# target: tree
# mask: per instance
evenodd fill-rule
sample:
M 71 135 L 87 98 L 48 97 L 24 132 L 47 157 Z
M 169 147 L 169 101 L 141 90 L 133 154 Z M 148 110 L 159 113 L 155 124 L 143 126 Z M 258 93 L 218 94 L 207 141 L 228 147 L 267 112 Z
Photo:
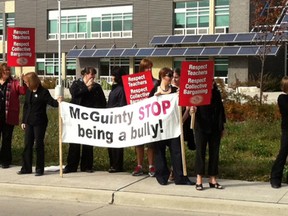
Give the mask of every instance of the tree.
M 263 92 L 263 84 L 264 68 L 266 59 L 268 55 L 271 51 L 273 47 L 277 46 L 281 46 L 283 43 L 284 34 L 284 30 L 287 29 L 287 25 L 282 25 L 284 24 L 280 22 L 285 14 L 288 7 L 287 4 L 288 0 L 251 0 L 251 4 L 253 13 L 252 24 L 252 31 L 257 32 L 256 39 L 256 44 L 259 45 L 259 49 L 257 55 L 261 63 L 260 78 L 260 104 L 262 104 Z

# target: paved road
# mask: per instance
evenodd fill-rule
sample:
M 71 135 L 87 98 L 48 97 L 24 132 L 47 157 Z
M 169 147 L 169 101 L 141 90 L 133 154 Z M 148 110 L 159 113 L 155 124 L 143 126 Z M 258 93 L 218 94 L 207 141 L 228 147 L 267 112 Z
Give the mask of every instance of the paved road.
M 142 207 L 123 206 L 115 205 L 103 204 L 87 202 L 79 202 L 63 201 L 36 199 L 19 198 L 11 197 L 0 197 L 0 216 L 43 216 L 101 216 L 144 216 L 148 215 L 151 216 L 155 215 L 160 216 L 203 216 L 215 216 L 215 213 L 210 213 L 190 211 L 165 209 L 161 209 Z M 235 216 L 237 215 L 217 214 L 219 216 Z

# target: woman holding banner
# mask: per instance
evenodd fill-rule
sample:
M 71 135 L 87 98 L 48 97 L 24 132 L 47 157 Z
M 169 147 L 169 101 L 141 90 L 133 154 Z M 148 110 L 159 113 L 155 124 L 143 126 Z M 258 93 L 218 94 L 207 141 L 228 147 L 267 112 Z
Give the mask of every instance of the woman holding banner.
M 122 79 L 122 76 L 125 75 L 125 71 L 120 67 L 114 67 L 111 73 L 113 85 L 112 83 L 112 89 L 109 95 L 107 107 L 110 108 L 117 107 L 121 107 L 127 105 Z M 124 149 L 122 148 L 108 148 L 110 167 L 108 171 L 109 173 L 122 172 L 123 170 L 123 165 Z
M 136 154 L 137 160 L 137 165 L 132 173 L 133 176 L 138 176 L 143 175 L 143 167 L 142 169 L 144 158 L 144 151 L 145 145 L 140 145 L 135 147 Z M 152 144 L 147 144 L 147 157 L 149 165 L 149 173 L 148 171 L 149 176 L 153 177 L 155 175 L 154 160 L 154 153 Z M 152 70 L 153 65 L 152 61 L 146 58 L 143 58 L 140 63 L 139 68 L 139 72 L 151 72 Z M 153 79 L 154 86 L 157 86 L 158 84 L 158 80 L 152 77 Z
M 86 107 L 95 108 L 106 108 L 106 99 L 103 91 L 100 84 L 96 83 L 95 80 L 96 73 L 96 69 L 92 67 L 85 67 L 81 72 L 82 77 L 79 79 L 74 81 L 70 88 L 71 97 L 72 95 L 71 103 L 79 105 Z M 69 143 L 69 150 L 67 158 L 67 164 L 62 173 L 68 173 L 77 171 L 80 160 L 81 148 L 81 144 Z M 82 145 L 82 153 L 81 157 L 80 170 L 83 172 L 89 172 L 89 173 L 93 172 L 93 146 L 87 145 Z
M 166 140 L 162 140 L 158 142 L 154 143 L 155 168 L 156 168 L 155 176 L 157 180 L 160 185 L 166 185 L 168 181 L 170 173 L 169 169 L 167 165 L 166 152 L 166 146 L 168 146 L 170 151 L 171 159 L 174 175 L 175 181 L 174 179 L 175 184 L 180 185 L 190 185 L 194 184 L 189 180 L 189 178 L 183 175 L 182 158 L 181 154 L 181 150 L 180 137 L 176 137 L 178 138 L 174 138 Z M 175 93 L 179 90 L 177 87 L 171 85 L 173 75 L 173 71 L 169 68 L 163 67 L 159 72 L 159 76 L 160 84 L 153 89 L 150 93 L 150 96 L 156 96 Z
M 14 126 L 19 124 L 19 114 L 20 108 L 19 95 L 25 95 L 27 89 L 26 85 L 22 85 L 21 81 L 12 78 L 11 73 L 10 67 L 5 63 L 0 64 L 0 136 L 2 143 L 0 153 L 0 161 L 3 169 L 9 168 L 12 161 L 12 154 L 11 149 L 12 137 Z
M 226 123 L 226 119 L 225 112 L 220 92 L 214 79 L 213 82 L 211 104 L 195 107 L 191 107 L 191 112 L 195 112 L 195 126 L 194 131 L 196 147 L 196 153 L 195 170 L 197 175 L 196 190 L 203 190 L 203 185 L 202 178 L 205 173 L 205 162 L 206 148 L 208 143 L 209 149 L 209 161 L 208 165 L 209 185 L 210 188 L 222 189 L 223 187 L 217 182 L 216 177 L 218 174 L 219 152 L 220 146 L 220 142 L 223 135 L 224 129 L 224 123 Z
M 193 129 L 190 128 L 191 118 L 190 113 L 189 115 L 190 107 L 183 107 L 182 110 L 183 117 L 182 118 L 183 122 L 183 126 L 184 140 L 187 141 L 187 145 L 190 150 L 195 150 L 196 148 L 195 144 L 194 135 Z M 175 68 L 173 72 L 173 78 L 171 83 L 176 87 L 179 89 L 180 87 L 180 80 L 181 72 L 180 68 Z M 171 167 L 171 173 L 170 171 L 169 181 L 174 181 L 173 167 Z
M 28 88 L 26 93 L 25 100 L 23 108 L 23 118 L 22 122 L 21 127 L 25 132 L 24 143 L 25 145 L 22 157 L 23 161 L 21 170 L 16 173 L 19 174 L 28 174 L 32 173 L 33 151 L 33 147 L 35 142 L 36 152 L 36 171 L 35 176 L 42 176 L 44 173 L 44 166 L 45 162 L 44 157 L 44 139 L 48 121 L 46 110 L 47 110 L 47 105 L 54 107 L 58 107 L 58 103 L 63 99 L 60 96 L 57 100 L 53 99 L 48 90 L 42 87 L 40 80 L 35 72 L 29 72 L 24 75 L 23 79 Z

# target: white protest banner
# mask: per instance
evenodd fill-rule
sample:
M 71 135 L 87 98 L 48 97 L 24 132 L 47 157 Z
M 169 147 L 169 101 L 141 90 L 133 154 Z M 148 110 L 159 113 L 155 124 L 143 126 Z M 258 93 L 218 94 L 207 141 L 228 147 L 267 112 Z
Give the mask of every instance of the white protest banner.
M 65 102 L 61 102 L 62 132 L 62 142 L 67 143 L 75 143 L 103 147 L 109 147 L 116 148 L 134 146 L 177 137 L 181 134 L 180 129 L 178 109 L 178 93 L 152 97 L 133 104 L 122 107 L 112 108 L 89 108 Z

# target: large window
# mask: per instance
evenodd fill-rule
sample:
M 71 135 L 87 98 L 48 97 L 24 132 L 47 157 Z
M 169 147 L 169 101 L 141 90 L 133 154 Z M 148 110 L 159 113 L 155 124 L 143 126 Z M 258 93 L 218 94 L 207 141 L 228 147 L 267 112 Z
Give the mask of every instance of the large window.
M 62 10 L 61 15 L 61 35 L 62 39 L 78 39 L 111 38 L 132 38 L 132 27 L 133 15 L 132 17 L 133 7 L 131 6 L 119 6 L 117 7 L 108 7 L 94 8 L 80 9 Z M 48 30 L 48 39 L 53 40 L 57 39 L 58 27 L 58 11 L 49 11 Z
M 0 18 L 0 40 L 2 40 L 3 36 L 3 31 L 4 27 L 11 27 L 15 26 L 15 13 L 6 13 L 5 16 L 6 21 L 5 25 L 2 17 L 1 15 Z
M 92 17 L 91 26 L 91 37 L 94 38 L 115 38 L 132 37 L 132 13 L 110 13 L 106 14 L 102 13 L 104 14 L 99 14 L 98 16 Z
M 215 5 L 216 5 L 215 10 L 215 32 L 218 33 L 228 33 L 229 23 L 229 0 L 216 0 Z
M 175 5 L 175 22 L 174 33 L 177 34 L 184 34 L 182 35 L 191 34 L 206 34 L 208 33 L 209 23 L 209 0 L 202 0 L 204 1 L 186 2 L 176 2 Z
M 43 76 L 58 76 L 58 71 L 59 73 L 58 66 L 58 53 L 39 53 L 37 54 L 36 65 L 36 70 L 38 75 Z M 76 59 L 68 59 L 70 58 L 66 59 L 66 76 L 75 76 L 76 74 Z
M 37 54 L 36 64 L 37 68 L 36 70 L 37 70 L 38 75 L 50 76 L 54 76 L 58 75 L 58 54 L 56 53 L 49 53 L 45 54 Z
M 209 30 L 209 16 L 211 15 L 211 11 L 209 11 L 209 0 L 201 0 L 203 1 L 183 2 L 175 2 L 174 19 L 175 17 L 174 24 L 175 22 L 174 30 L 174 34 L 188 35 L 191 34 L 208 34 Z M 229 26 L 229 0 L 215 0 L 215 33 L 227 33 Z

